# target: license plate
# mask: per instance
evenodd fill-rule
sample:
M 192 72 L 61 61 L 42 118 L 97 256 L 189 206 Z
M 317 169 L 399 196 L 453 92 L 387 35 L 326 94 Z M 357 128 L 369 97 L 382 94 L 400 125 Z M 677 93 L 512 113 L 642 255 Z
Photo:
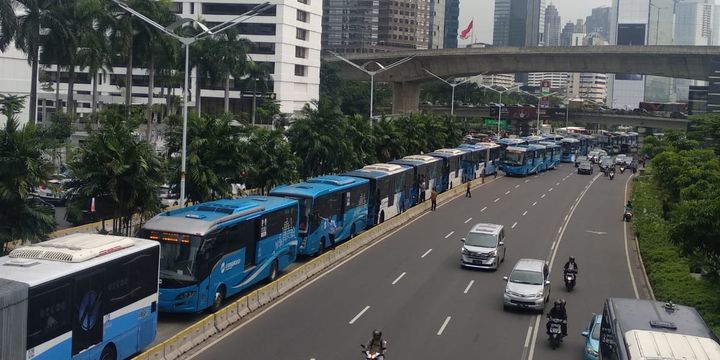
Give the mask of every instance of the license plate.
M 481 264 L 479 265 L 483 264 L 483 261 L 481 260 L 474 260 L 473 262 L 476 264 Z

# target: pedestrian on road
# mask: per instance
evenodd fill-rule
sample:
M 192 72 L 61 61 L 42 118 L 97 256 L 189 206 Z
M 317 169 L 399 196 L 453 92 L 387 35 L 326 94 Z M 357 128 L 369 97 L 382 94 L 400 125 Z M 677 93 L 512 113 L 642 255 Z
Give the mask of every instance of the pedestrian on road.
M 433 188 L 431 194 L 431 211 L 435 211 L 436 210 L 437 200 L 437 196 L 438 194 L 435 188 Z
M 465 197 L 471 198 L 471 181 L 468 181 L 466 184 L 466 192 Z

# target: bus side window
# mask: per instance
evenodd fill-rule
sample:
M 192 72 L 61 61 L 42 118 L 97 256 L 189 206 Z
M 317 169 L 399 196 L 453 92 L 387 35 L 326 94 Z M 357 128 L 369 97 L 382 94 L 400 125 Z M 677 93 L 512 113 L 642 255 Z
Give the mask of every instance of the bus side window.
M 71 313 L 72 288 L 70 279 L 61 279 L 52 281 L 37 288 L 31 289 L 29 294 L 27 324 L 27 350 L 37 346 L 72 330 L 70 317 Z

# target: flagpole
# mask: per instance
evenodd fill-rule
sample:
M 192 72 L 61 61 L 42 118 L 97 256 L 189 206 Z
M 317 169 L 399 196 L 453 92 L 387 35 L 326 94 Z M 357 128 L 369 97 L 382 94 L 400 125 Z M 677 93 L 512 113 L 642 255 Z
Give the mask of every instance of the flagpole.
M 476 42 L 475 34 L 474 29 L 474 16 L 471 20 L 472 25 L 473 23 L 472 32 L 471 45 L 475 44 Z

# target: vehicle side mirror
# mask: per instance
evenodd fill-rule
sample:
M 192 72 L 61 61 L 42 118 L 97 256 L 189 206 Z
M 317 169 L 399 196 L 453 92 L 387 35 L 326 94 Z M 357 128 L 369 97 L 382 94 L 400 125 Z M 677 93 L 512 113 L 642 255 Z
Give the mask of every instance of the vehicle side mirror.
M 503 279 L 506 283 L 508 281 L 508 277 L 506 276 L 504 276 Z
M 503 246 L 506 244 L 502 241 L 500 241 L 499 244 L 499 246 Z
M 461 241 L 464 242 L 466 241 L 466 238 L 461 238 Z
M 586 330 L 587 331 L 582 331 L 581 334 L 582 336 L 587 337 L 589 336 L 589 332 Z
M 546 280 L 545 283 L 545 285 L 550 285 L 550 281 L 548 280 Z

